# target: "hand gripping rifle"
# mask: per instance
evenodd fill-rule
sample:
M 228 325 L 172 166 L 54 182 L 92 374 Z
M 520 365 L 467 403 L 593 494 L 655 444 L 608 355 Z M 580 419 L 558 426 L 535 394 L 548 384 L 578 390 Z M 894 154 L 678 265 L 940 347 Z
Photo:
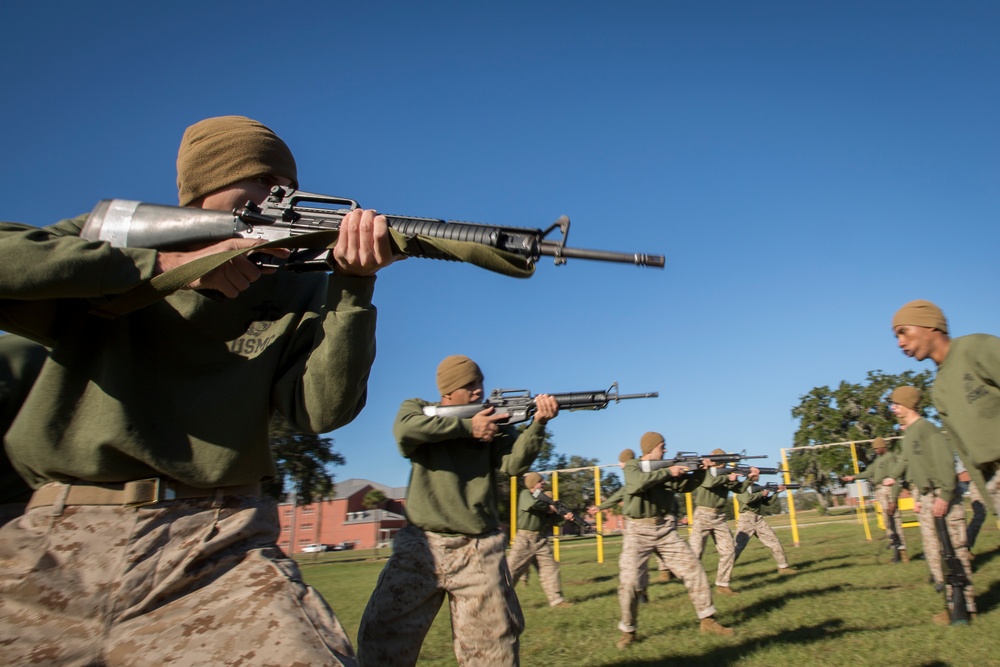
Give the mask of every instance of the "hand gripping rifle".
M 563 518 L 567 514 L 572 513 L 574 518 L 571 520 L 582 529 L 586 530 L 589 526 L 581 517 L 562 501 L 554 499 L 546 494 L 540 489 L 530 492 L 535 499 L 548 504 L 555 509 L 556 514 Z
M 951 608 L 949 609 L 951 624 L 967 624 L 970 620 L 970 616 L 967 601 L 965 595 L 965 588 L 970 583 L 965 571 L 963 564 L 956 554 L 951 541 L 945 517 L 934 517 L 936 531 L 941 545 L 942 558 L 946 571 L 946 581 L 951 587 Z
M 332 270 L 332 236 L 347 213 L 360 205 L 354 200 L 276 186 L 261 206 L 248 202 L 243 208 L 228 212 L 158 205 L 118 199 L 101 200 L 89 215 L 81 234 L 85 240 L 110 242 L 113 246 L 161 249 L 179 249 L 194 243 L 215 242 L 231 238 L 249 238 L 275 242 L 316 232 L 326 232 L 300 244 L 283 242 L 280 247 L 296 248 L 285 262 L 257 252 L 252 258 L 263 266 L 282 266 L 293 271 Z M 572 258 L 626 263 L 663 268 L 664 256 L 565 247 L 571 221 L 564 215 L 545 230 L 401 216 L 387 215 L 388 226 L 393 230 L 393 250 L 396 254 L 441 259 L 468 261 L 483 267 L 520 277 L 530 276 L 540 256 L 552 256 L 557 266 Z M 510 253 L 503 258 L 484 256 L 483 252 L 456 242 L 466 242 Z M 557 229 L 562 236 L 556 240 L 546 238 Z M 323 207 L 302 205 L 317 204 Z
M 478 403 L 450 406 L 424 406 L 423 413 L 428 416 L 463 418 L 470 418 L 489 407 L 494 407 L 497 414 L 509 413 L 509 419 L 496 423 L 505 424 L 514 424 L 529 420 L 535 412 L 535 400 L 528 390 L 514 389 L 493 389 L 485 403 Z M 628 399 L 651 398 L 658 397 L 658 392 L 622 395 L 618 391 L 618 383 L 614 382 L 607 391 L 599 391 L 552 394 L 560 409 L 572 410 L 599 410 L 607 407 L 609 403 Z
M 646 460 L 640 461 L 640 469 L 644 472 L 648 472 L 677 465 L 686 468 L 690 471 L 701 467 L 703 460 L 708 459 L 713 463 L 726 464 L 739 462 L 743 460 L 768 458 L 764 455 L 749 455 L 745 453 L 713 455 L 701 455 L 694 452 L 678 452 L 677 457 L 672 459 L 652 460 Z

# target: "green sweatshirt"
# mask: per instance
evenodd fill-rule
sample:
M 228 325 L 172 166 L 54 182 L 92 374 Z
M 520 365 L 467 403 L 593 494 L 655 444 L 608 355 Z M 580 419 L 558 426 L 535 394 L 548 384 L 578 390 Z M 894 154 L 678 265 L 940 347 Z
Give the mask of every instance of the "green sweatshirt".
M 527 472 L 540 450 L 544 436 L 544 426 L 534 420 L 519 436 L 513 427 L 503 427 L 491 442 L 485 443 L 472 437 L 472 419 L 424 416 L 423 407 L 437 404 L 415 398 L 404 401 L 397 416 L 393 429 L 401 454 L 410 460 L 412 465 L 405 513 L 410 523 L 426 531 L 474 536 L 493 531 L 499 527 L 498 502 L 496 495 L 497 471 L 506 477 L 519 476 Z
M 1000 460 L 1000 338 L 984 334 L 974 334 L 952 339 L 947 357 L 938 368 L 932 392 L 932 399 L 951 441 L 968 467 L 983 465 Z
M 43 228 L 1 223 L 0 231 L 0 327 L 52 346 L 50 357 L 8 435 L 7 450 L 18 471 L 35 487 L 50 481 L 117 482 L 159 476 L 204 488 L 257 482 L 276 474 L 267 436 L 272 413 L 278 409 L 298 431 L 325 433 L 351 421 L 365 404 L 368 374 L 375 355 L 375 308 L 370 304 L 375 278 L 343 278 L 325 274 L 297 274 L 283 270 L 263 277 L 236 298 L 215 301 L 194 291 L 181 290 L 163 300 L 113 320 L 90 314 L 90 303 L 125 292 L 151 276 L 157 252 L 143 249 L 118 249 L 77 238 L 83 217 Z
M 888 476 L 898 479 L 905 479 L 911 486 L 922 494 L 930 493 L 933 489 L 939 489 L 943 499 L 950 502 L 956 495 L 958 483 L 955 465 L 954 452 L 947 439 L 934 424 L 921 417 L 905 429 L 900 454 L 894 467 Z M 892 498 L 898 498 L 901 485 L 897 484 L 892 487 Z
M 0 437 L 6 433 L 24 402 L 47 356 L 47 349 L 26 339 L 13 335 L 2 335 L 0 339 Z M 0 446 L 0 503 L 26 503 L 30 498 L 32 490 L 14 469 L 4 449 Z
M 761 516 L 765 507 L 772 505 L 777 501 L 779 494 L 774 491 L 770 491 L 765 495 L 762 490 L 754 490 L 761 488 L 752 484 L 737 495 L 737 499 L 740 511 L 746 512 Z
M 737 493 L 741 492 L 753 482 L 749 480 L 739 481 L 730 481 L 724 468 L 713 468 L 707 471 L 701 484 L 693 493 L 693 499 L 696 506 L 709 508 L 717 512 L 723 511 L 730 491 Z
M 875 460 L 868 465 L 864 471 L 854 476 L 857 479 L 865 479 L 870 481 L 874 486 L 881 486 L 881 481 L 887 477 L 894 477 L 891 473 L 897 465 L 898 457 L 896 453 L 887 449 L 885 454 L 876 456 Z
M 614 492 L 605 500 L 597 506 L 599 510 L 607 510 L 624 501 L 624 487 L 621 487 Z
M 564 521 L 562 516 L 550 511 L 551 506 L 546 502 L 538 500 L 526 489 L 521 489 L 518 499 L 517 529 L 539 532 L 543 532 L 550 526 L 558 525 Z
M 640 460 L 636 459 L 625 462 L 623 470 L 625 482 L 624 486 L 623 515 L 632 518 L 656 518 L 674 514 L 676 493 L 691 492 L 701 484 L 705 474 L 704 468 L 677 478 L 671 476 L 669 468 L 663 468 L 649 472 L 643 472 L 640 468 Z

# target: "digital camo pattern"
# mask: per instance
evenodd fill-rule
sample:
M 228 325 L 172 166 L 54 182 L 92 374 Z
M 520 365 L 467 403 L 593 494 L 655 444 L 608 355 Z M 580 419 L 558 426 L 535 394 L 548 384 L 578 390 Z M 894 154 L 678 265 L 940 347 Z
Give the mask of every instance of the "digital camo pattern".
M 152 664 L 276 666 L 356 665 L 352 647 L 337 618 L 317 592 L 303 583 L 298 567 L 275 546 L 279 526 L 275 503 L 269 499 L 227 497 L 215 508 L 210 501 L 185 500 L 134 508 L 118 506 L 67 506 L 58 516 L 51 506 L 36 507 L 0 529 L 0 665 L 148 665 Z
M 548 600 L 550 606 L 554 606 L 564 601 L 561 591 L 559 564 L 555 561 L 552 549 L 546 536 L 533 531 L 518 530 L 508 556 L 508 563 L 515 584 L 528 569 L 533 562 L 537 567 L 541 586 Z
M 409 525 L 399 531 L 394 539 L 393 553 L 382 572 L 362 617 L 358 638 L 359 664 L 371 667 L 411 666 L 416 664 L 423 641 L 446 596 L 449 598 L 454 649 L 458 664 L 463 667 L 498 667 L 519 665 L 519 637 L 525 625 L 505 557 L 506 536 L 499 531 L 476 537 L 440 535 Z
M 735 561 L 735 545 L 733 535 L 727 523 L 724 512 L 719 512 L 707 507 L 696 507 L 692 524 L 692 532 L 689 539 L 691 549 L 697 559 L 701 559 L 708 537 L 711 536 L 716 546 L 719 558 L 715 585 L 720 586 L 729 586 Z
M 782 546 L 774 531 L 762 516 L 749 511 L 745 511 L 740 514 L 737 524 L 737 532 L 735 540 L 736 546 L 736 559 L 740 555 L 754 535 L 767 547 L 771 550 L 779 568 L 788 568 L 788 562 Z
M 621 611 L 621 619 L 618 627 L 623 632 L 635 632 L 638 612 L 637 590 L 639 583 L 640 572 L 645 570 L 651 554 L 655 552 L 666 565 L 684 584 L 700 620 L 715 614 L 709 582 L 700 561 L 695 558 L 688 543 L 677 533 L 675 517 L 667 516 L 660 525 L 633 520 L 627 521 L 619 564 L 619 580 L 618 594 Z

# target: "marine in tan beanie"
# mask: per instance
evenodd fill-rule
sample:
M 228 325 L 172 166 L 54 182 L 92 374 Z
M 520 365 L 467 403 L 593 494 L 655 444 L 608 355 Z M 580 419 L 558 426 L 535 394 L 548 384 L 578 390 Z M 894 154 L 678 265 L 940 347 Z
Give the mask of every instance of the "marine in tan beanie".
M 921 396 L 921 392 L 918 388 L 911 386 L 901 386 L 893 390 L 890 398 L 891 402 L 905 407 L 911 410 L 916 411 L 920 402 Z
M 440 396 L 446 396 L 459 389 L 476 382 L 482 383 L 484 377 L 478 365 L 468 357 L 463 355 L 451 355 L 442 360 L 437 369 L 436 381 Z
M 625 463 L 627 461 L 635 459 L 635 452 L 631 449 L 628 448 L 621 451 L 617 460 L 621 463 Z
M 542 475 L 536 472 L 530 472 L 524 475 L 524 480 L 525 488 L 529 490 L 534 490 L 535 486 L 540 483 L 544 482 L 544 479 Z
M 897 340 L 898 345 L 906 355 L 920 361 L 930 358 L 940 366 L 947 355 L 950 345 L 947 321 L 942 311 L 934 304 L 925 300 L 916 300 L 906 304 L 897 311 L 892 320 L 892 328 Z
M 664 445 L 665 443 L 664 437 L 660 434 L 656 432 L 647 432 L 640 438 L 640 447 L 643 457 L 649 456 L 651 452 L 659 446 Z
M 182 138 L 177 159 L 177 185 L 180 206 L 187 206 L 207 195 L 239 181 L 262 176 L 283 177 L 292 188 L 298 187 L 296 162 L 288 146 L 270 129 L 257 121 L 241 116 L 223 116 L 203 120 L 187 128 Z

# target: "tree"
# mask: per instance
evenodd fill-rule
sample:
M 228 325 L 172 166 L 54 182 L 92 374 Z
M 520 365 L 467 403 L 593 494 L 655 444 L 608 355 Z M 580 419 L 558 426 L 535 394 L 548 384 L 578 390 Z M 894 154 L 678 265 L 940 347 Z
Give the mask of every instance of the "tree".
M 859 441 L 898 435 L 895 419 L 889 408 L 889 396 L 894 388 L 904 385 L 912 385 L 922 390 L 921 409 L 930 406 L 929 390 L 933 381 L 932 371 L 928 370 L 918 373 L 909 370 L 896 376 L 877 371 L 869 371 L 865 383 L 850 383 L 843 380 L 835 391 L 826 386 L 816 387 L 800 398 L 800 403 L 791 410 L 792 417 L 799 420 L 799 427 L 793 437 L 793 448 L 832 443 Z M 833 447 L 795 453 L 787 459 L 793 478 L 811 486 L 817 491 L 822 502 L 829 504 L 829 493 L 836 478 L 854 473 L 850 453 L 847 447 Z M 872 459 L 873 455 L 859 452 L 859 459 L 866 464 Z
M 334 439 L 295 431 L 280 414 L 276 413 L 270 425 L 270 446 L 278 471 L 274 479 L 264 485 L 264 492 L 280 500 L 290 488 L 296 491 L 296 505 L 310 504 L 332 493 L 334 480 L 328 466 L 343 465 L 346 461 L 342 454 L 333 451 Z
M 375 509 L 380 507 L 387 499 L 384 493 L 380 490 L 376 489 L 371 489 L 364 497 L 362 503 L 363 507 L 367 509 Z

